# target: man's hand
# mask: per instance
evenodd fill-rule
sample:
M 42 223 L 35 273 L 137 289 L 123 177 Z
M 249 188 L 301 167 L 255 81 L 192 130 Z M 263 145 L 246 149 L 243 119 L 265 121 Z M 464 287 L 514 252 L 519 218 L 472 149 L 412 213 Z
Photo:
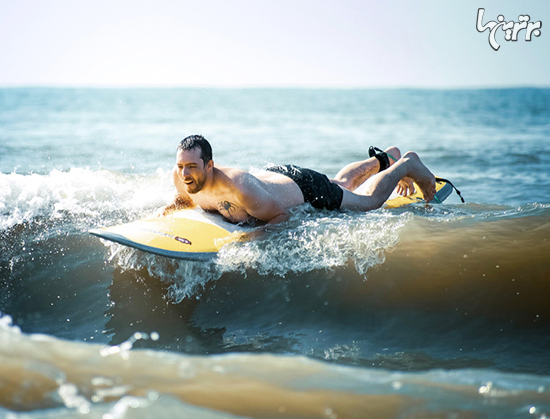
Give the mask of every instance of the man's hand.
M 157 216 L 158 217 L 162 217 L 167 215 L 172 212 L 176 210 L 176 207 L 174 203 L 167 205 L 158 209 L 156 214 Z
M 183 209 L 192 208 L 196 206 L 192 200 L 180 197 L 176 197 L 173 203 L 160 208 L 157 212 L 157 216 L 160 217 L 165 216 L 169 214 L 174 211 Z
M 411 194 L 415 192 L 414 184 L 412 179 L 408 177 L 404 177 L 406 178 L 401 179 L 398 184 L 397 187 L 397 192 L 399 195 L 406 196 Z

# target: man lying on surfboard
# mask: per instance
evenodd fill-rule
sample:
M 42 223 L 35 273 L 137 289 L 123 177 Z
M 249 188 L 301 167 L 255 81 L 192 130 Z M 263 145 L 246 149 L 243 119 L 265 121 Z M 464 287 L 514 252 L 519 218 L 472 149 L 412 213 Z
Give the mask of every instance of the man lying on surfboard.
M 413 190 L 413 179 L 420 188 L 427 203 L 435 196 L 435 177 L 421 161 L 416 153 L 409 152 L 402 156 L 398 148 L 392 147 L 383 152 L 371 154 L 369 159 L 349 164 L 339 171 L 334 179 L 329 179 L 321 173 L 291 165 L 285 166 L 270 166 L 264 171 L 253 175 L 243 170 L 215 165 L 212 159 L 212 150 L 208 141 L 200 135 L 193 135 L 183 139 L 177 147 L 176 165 L 173 170 L 173 179 L 176 189 L 175 201 L 161 209 L 160 215 L 165 215 L 172 211 L 198 206 L 207 211 L 216 211 L 233 223 L 243 223 L 258 220 L 270 224 L 280 223 L 289 219 L 288 209 L 306 202 L 317 208 L 368 211 L 381 207 L 397 186 L 399 193 L 406 195 Z M 353 192 L 371 176 L 372 181 L 364 195 Z

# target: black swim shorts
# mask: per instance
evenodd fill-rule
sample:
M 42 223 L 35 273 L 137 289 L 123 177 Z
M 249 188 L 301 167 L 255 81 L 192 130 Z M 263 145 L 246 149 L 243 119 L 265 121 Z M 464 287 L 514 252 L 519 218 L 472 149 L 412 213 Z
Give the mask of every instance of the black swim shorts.
M 318 172 L 292 165 L 276 165 L 268 166 L 265 170 L 282 174 L 293 180 L 301 190 L 305 201 L 309 203 L 314 207 L 320 209 L 327 209 L 332 210 L 339 209 L 343 198 L 343 189 L 336 184 L 330 181 L 327 176 Z

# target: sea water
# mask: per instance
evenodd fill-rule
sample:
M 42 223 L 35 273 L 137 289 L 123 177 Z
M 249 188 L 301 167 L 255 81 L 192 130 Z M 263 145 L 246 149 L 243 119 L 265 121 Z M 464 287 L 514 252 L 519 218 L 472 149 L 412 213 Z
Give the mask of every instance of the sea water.
M 542 418 L 550 415 L 550 89 L 426 90 L 204 89 L 121 89 L 3 88 L 0 97 L 0 418 L 64 417 L 123 418 L 146 417 L 253 418 L 448 418 Z M 170 177 L 178 141 L 190 134 L 204 134 L 212 144 L 216 163 L 255 171 L 270 163 L 302 165 L 333 176 L 347 163 L 367 158 L 369 145 L 414 150 L 435 174 L 450 179 L 467 199 L 464 205 L 454 194 L 442 205 L 420 205 L 362 213 L 318 211 L 306 205 L 293 209 L 290 220 L 259 240 L 228 245 L 210 262 L 185 262 L 154 256 L 88 235 L 88 229 L 130 221 L 150 214 L 174 197 Z

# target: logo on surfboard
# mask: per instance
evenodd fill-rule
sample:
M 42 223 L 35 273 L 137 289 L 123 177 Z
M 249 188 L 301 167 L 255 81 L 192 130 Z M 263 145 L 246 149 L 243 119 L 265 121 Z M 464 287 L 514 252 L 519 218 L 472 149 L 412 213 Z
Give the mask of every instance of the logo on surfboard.
M 192 243 L 188 239 L 176 236 L 171 236 L 176 240 L 184 244 L 191 245 Z

